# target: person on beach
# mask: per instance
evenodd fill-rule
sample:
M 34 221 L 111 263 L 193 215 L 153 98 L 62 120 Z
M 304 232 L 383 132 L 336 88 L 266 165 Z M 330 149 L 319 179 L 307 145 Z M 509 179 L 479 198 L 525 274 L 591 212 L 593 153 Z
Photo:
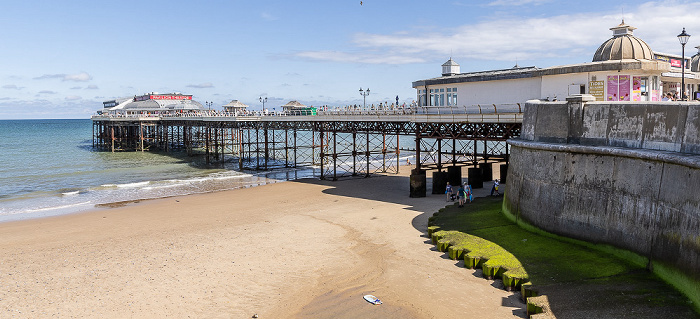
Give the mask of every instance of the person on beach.
M 453 191 L 452 187 L 449 182 L 447 182 L 446 187 L 446 192 L 445 190 L 446 197 L 446 201 L 450 201 L 451 200 L 453 201 L 452 197 L 453 195 Z
M 471 185 L 466 184 L 468 185 L 466 185 L 467 196 L 469 200 L 470 204 L 473 200 L 473 193 Z
M 495 192 L 496 196 L 500 195 L 499 190 L 498 192 L 499 185 L 499 181 L 497 178 L 494 182 L 491 192 L 491 196 L 495 196 L 494 195 Z
M 459 189 L 458 190 L 458 197 L 459 201 L 458 203 L 458 207 L 463 207 L 465 202 L 466 196 L 466 192 L 463 184 L 461 184 Z

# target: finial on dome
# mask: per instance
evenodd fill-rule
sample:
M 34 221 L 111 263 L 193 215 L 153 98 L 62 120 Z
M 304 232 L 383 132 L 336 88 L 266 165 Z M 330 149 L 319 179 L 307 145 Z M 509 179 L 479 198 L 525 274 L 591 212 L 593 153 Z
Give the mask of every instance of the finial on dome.
M 623 18 L 621 24 L 615 27 L 609 29 L 613 31 L 613 37 L 617 37 L 627 35 L 633 35 L 633 30 L 637 29 L 636 28 L 626 24 L 624 20 Z

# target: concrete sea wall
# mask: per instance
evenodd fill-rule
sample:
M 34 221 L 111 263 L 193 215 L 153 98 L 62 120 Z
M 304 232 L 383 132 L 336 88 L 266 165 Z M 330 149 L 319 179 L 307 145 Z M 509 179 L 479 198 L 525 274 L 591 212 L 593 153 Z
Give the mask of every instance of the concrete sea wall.
M 700 280 L 700 104 L 692 102 L 594 102 L 591 95 L 569 97 L 566 102 L 548 102 L 530 101 L 526 104 L 521 138 L 510 141 L 511 149 L 506 206 L 518 218 L 552 233 L 596 243 L 604 243 L 639 253 L 654 262 L 659 261 L 677 268 L 696 280 Z

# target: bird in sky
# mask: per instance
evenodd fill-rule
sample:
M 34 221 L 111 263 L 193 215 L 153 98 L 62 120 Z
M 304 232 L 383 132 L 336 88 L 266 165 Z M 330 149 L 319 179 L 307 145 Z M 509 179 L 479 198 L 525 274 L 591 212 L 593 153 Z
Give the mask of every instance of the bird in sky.
M 363 4 L 363 2 L 361 0 L 360 3 L 361 7 Z

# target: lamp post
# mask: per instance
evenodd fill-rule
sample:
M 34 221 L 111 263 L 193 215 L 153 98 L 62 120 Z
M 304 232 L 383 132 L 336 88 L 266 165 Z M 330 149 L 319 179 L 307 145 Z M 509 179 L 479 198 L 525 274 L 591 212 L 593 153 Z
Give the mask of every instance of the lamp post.
M 211 109 L 211 105 L 212 107 L 213 103 L 212 101 L 205 101 L 205 105 L 207 105 L 209 109 L 210 111 Z
M 268 99 L 266 96 L 265 98 L 259 97 L 259 101 L 262 102 L 262 111 L 266 110 L 265 109 L 265 107 L 264 106 Z
M 685 59 L 684 50 L 685 46 L 689 39 L 690 35 L 686 33 L 685 28 L 683 28 L 682 33 L 677 36 L 682 46 L 681 67 L 682 71 L 682 75 L 681 96 L 681 100 L 685 100 L 686 99 L 685 92 L 684 77 L 685 65 Z
M 367 97 L 370 93 L 370 89 L 368 88 L 365 90 L 364 91 L 361 87 L 359 90 L 360 95 L 364 96 L 363 97 L 363 108 L 366 108 L 366 95 Z

